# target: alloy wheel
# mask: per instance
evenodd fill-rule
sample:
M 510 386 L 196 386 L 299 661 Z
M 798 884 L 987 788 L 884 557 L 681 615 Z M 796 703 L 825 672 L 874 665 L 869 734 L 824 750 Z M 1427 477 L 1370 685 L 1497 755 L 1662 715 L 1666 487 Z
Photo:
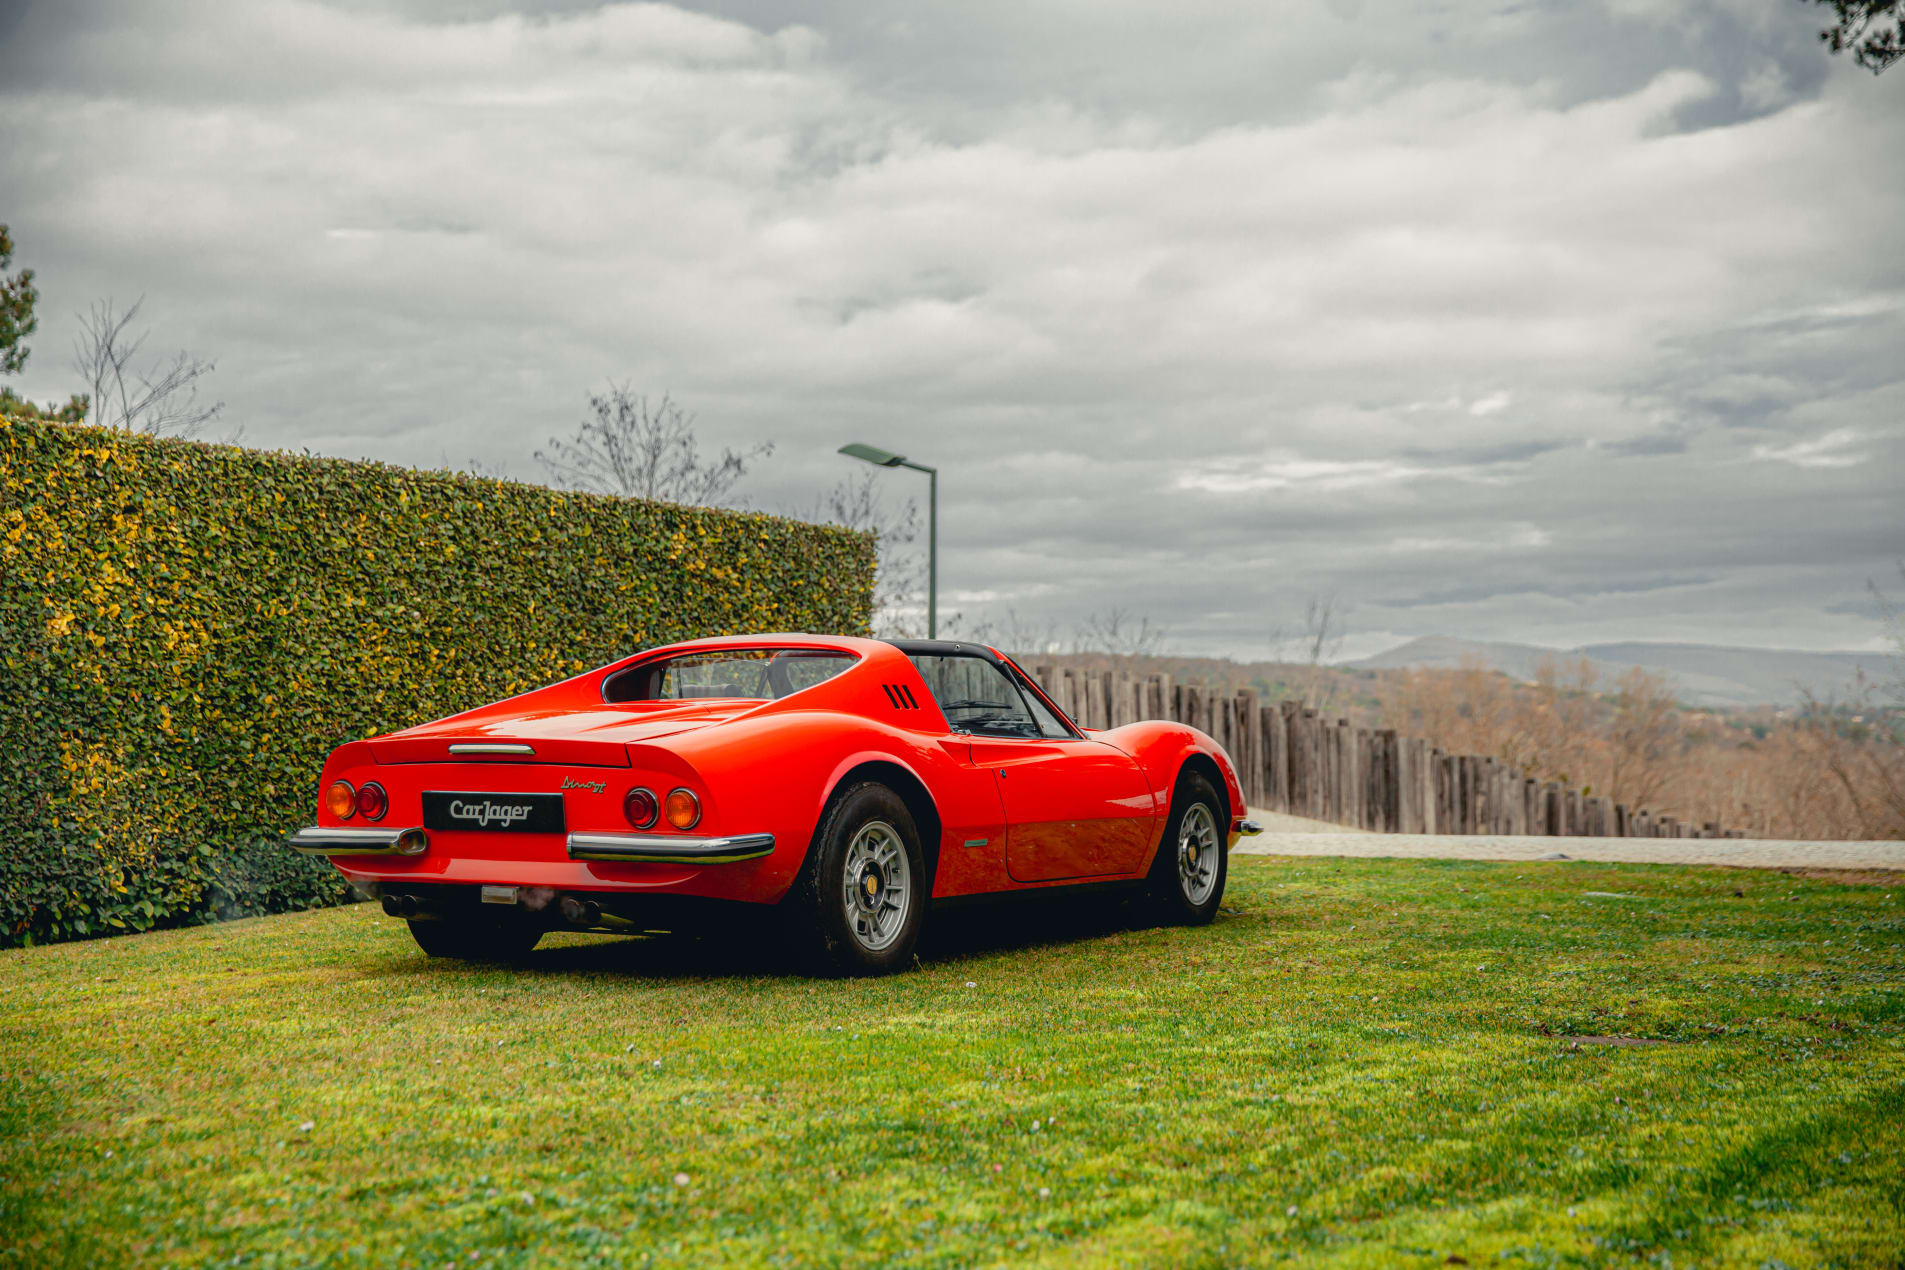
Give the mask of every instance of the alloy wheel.
M 869 952 L 880 952 L 896 941 L 904 930 L 912 898 L 912 878 L 906 851 L 898 831 L 888 823 L 878 820 L 865 823 L 854 835 L 845 852 L 842 882 L 847 924 L 856 942 Z
M 1193 906 L 1201 906 L 1209 900 L 1217 884 L 1221 850 L 1213 816 L 1207 804 L 1200 802 L 1191 804 L 1182 818 L 1177 850 L 1180 885 L 1186 900 Z

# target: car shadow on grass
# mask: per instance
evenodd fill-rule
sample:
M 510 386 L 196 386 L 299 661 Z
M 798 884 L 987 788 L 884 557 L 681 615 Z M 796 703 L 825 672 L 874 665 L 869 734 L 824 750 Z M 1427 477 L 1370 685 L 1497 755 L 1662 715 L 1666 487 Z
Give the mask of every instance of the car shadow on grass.
M 749 977 L 800 977 L 804 973 L 770 920 L 756 920 L 747 928 L 645 933 L 637 935 L 553 934 L 514 969 L 525 973 L 569 975 L 595 974 L 634 978 L 689 979 Z M 966 905 L 935 910 L 929 917 L 916 954 L 919 967 L 927 968 L 977 957 L 1108 939 L 1152 927 L 1142 906 L 1113 896 L 1054 896 L 1015 897 L 1009 902 Z M 425 962 L 419 953 L 413 967 L 417 972 L 451 963 Z M 1218 921 L 1234 920 L 1226 913 Z

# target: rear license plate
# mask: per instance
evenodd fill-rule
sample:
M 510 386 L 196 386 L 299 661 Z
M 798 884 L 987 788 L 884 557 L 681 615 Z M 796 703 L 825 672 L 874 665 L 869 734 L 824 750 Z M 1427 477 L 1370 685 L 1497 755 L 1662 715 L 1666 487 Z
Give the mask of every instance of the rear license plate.
M 563 796 L 559 794 L 497 794 L 493 793 L 425 791 L 422 795 L 424 828 L 428 829 L 504 833 L 559 833 L 565 830 Z

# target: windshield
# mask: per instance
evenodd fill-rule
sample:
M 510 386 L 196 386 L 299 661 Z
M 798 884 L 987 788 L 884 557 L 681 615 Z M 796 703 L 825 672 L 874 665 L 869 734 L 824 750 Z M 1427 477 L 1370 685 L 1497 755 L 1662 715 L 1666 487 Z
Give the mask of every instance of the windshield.
M 837 649 L 725 649 L 681 655 L 635 666 L 612 677 L 604 685 L 604 698 L 610 702 L 665 701 L 704 698 L 769 700 L 784 697 L 832 678 L 855 663 L 855 656 Z

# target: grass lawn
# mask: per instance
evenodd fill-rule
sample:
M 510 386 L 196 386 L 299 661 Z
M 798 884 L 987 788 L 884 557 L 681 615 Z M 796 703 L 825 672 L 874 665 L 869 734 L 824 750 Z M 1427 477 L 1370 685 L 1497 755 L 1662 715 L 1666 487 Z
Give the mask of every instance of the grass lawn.
M 425 961 L 399 924 L 370 905 L 0 954 L 0 1265 L 1104 1265 L 1899 1266 L 1905 1238 L 1905 899 L 1895 890 L 1759 872 L 1567 863 L 1518 864 L 1237 857 L 1225 914 L 1208 930 L 1127 929 L 1104 904 L 943 914 L 918 971 L 886 980 L 827 982 L 781 976 L 772 959 L 693 940 L 551 936 L 522 971 Z M 1644 1038 L 1657 1045 L 1580 1043 L 1577 1036 Z

